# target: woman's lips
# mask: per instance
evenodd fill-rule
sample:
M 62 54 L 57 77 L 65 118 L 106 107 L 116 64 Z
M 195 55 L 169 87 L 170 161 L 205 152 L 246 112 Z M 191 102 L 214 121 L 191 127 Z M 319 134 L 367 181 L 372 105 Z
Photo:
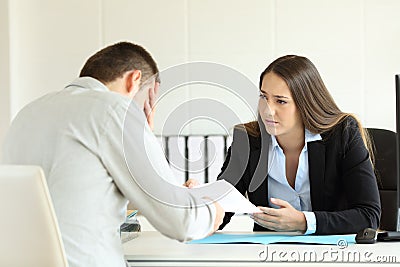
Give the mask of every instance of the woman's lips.
M 271 120 L 266 119 L 265 122 L 268 126 L 275 126 L 279 123 L 278 122 Z

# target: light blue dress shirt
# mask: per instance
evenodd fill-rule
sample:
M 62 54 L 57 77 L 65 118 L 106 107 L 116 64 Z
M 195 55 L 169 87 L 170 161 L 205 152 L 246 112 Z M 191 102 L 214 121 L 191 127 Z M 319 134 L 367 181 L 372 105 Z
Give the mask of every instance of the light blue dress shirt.
M 316 232 L 316 220 L 315 215 L 312 211 L 310 192 L 309 169 L 307 146 L 307 143 L 310 142 L 322 139 L 320 135 L 312 133 L 306 129 L 305 132 L 305 144 L 300 154 L 299 159 L 295 182 L 295 188 L 293 189 L 289 184 L 286 177 L 286 159 L 282 149 L 279 145 L 274 135 L 271 135 L 271 142 L 269 147 L 268 166 L 268 195 L 269 197 L 268 202 L 271 207 L 278 208 L 278 207 L 270 202 L 270 198 L 276 198 L 284 200 L 291 204 L 296 209 L 304 213 L 307 223 L 307 229 L 305 234 L 311 234 Z

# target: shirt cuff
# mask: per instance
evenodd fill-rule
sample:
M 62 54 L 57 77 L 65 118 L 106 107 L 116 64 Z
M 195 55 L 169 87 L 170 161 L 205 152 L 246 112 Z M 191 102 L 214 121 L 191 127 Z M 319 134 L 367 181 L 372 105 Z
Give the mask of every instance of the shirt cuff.
M 306 219 L 307 225 L 307 229 L 305 233 L 303 234 L 308 235 L 312 234 L 316 232 L 316 218 L 314 212 L 311 212 L 303 211 L 303 213 Z
M 216 216 L 216 209 L 215 204 L 208 200 L 203 200 L 204 202 L 200 204 L 193 212 L 194 213 L 190 221 L 186 239 L 185 241 L 188 241 L 196 239 L 201 239 L 207 236 L 212 232 L 214 228 L 214 224 Z

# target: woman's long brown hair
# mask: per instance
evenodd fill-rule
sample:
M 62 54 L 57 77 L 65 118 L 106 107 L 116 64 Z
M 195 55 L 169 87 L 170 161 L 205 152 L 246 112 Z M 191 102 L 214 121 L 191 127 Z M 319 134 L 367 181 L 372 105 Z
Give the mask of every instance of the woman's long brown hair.
M 260 75 L 259 88 L 261 89 L 264 76 L 268 73 L 272 72 L 277 75 L 285 81 L 290 90 L 295 103 L 301 115 L 302 120 L 306 129 L 315 134 L 320 134 L 332 129 L 348 117 L 354 118 L 358 125 L 359 130 L 365 144 L 370 154 L 371 161 L 374 162 L 373 150 L 373 146 L 367 131 L 362 126 L 358 118 L 352 114 L 343 112 L 339 109 L 331 95 L 324 84 L 318 71 L 312 62 L 305 57 L 293 55 L 288 55 L 279 58 L 272 62 Z M 258 120 L 244 125 L 245 129 L 251 135 L 256 136 L 260 136 L 260 129 Z

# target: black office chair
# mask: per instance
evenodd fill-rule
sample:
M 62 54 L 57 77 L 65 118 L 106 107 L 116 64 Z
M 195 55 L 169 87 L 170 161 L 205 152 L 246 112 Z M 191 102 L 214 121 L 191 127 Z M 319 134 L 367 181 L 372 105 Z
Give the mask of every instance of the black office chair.
M 380 229 L 388 231 L 396 231 L 398 223 L 398 210 L 399 204 L 397 188 L 398 178 L 397 176 L 396 133 L 392 131 L 383 129 L 367 128 L 369 134 L 373 142 L 375 149 L 375 172 L 377 176 L 377 180 L 380 194 L 382 212 L 381 216 Z

